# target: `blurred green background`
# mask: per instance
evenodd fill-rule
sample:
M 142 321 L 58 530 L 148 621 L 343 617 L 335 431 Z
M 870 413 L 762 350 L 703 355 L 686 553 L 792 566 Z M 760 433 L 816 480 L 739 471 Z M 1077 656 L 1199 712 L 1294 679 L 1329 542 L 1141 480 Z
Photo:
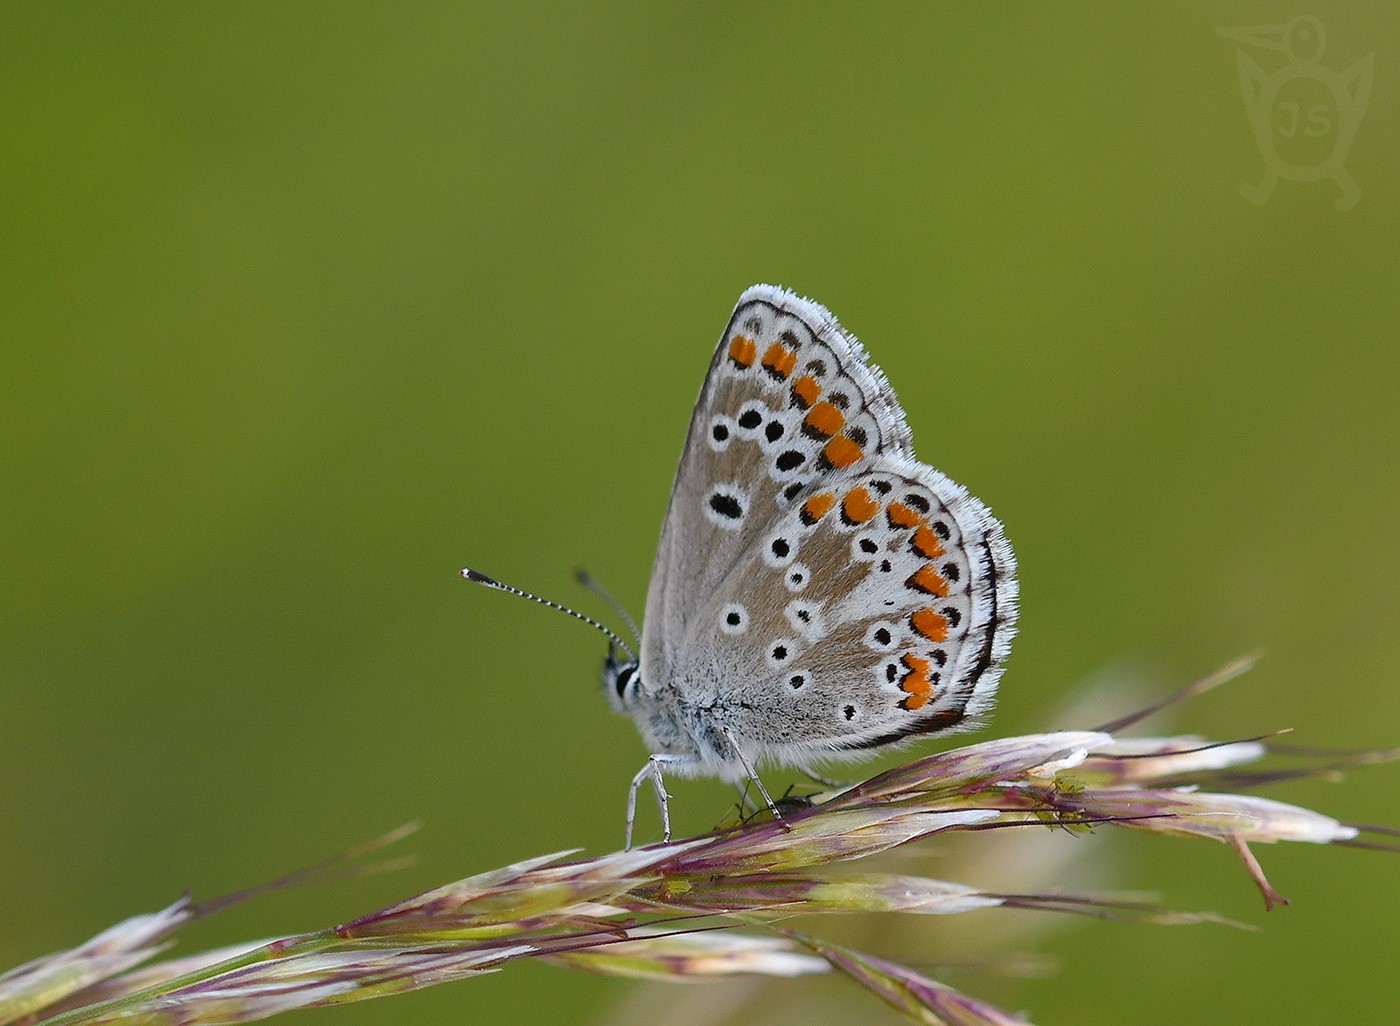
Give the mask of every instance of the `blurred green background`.
M 991 735 L 1097 722 L 1259 646 L 1268 658 L 1242 681 L 1179 712 L 1175 726 L 1229 738 L 1293 726 L 1298 744 L 1380 748 L 1400 741 L 1400 517 L 1400 194 L 1400 18 L 1376 3 L 1192 3 L 1149 11 L 1073 3 L 994 10 L 967 5 L 8 5 L 0 17 L 0 497 L 0 782 L 0 966 L 73 944 L 128 914 L 249 885 L 418 817 L 414 870 L 269 898 L 191 930 L 179 949 L 320 926 L 439 882 L 554 849 L 619 845 L 625 784 L 645 754 L 630 722 L 610 715 L 596 687 L 601 639 L 577 624 L 457 580 L 465 563 L 593 611 L 570 572 L 585 564 L 639 613 L 669 482 L 700 377 L 737 294 L 754 281 L 782 282 L 826 304 L 867 343 L 905 404 L 921 455 L 985 498 L 1005 522 L 1022 566 L 1024 617 Z M 1383 855 L 1299 846 L 1258 852 L 1292 907 L 1269 915 L 1227 850 L 1202 843 L 1117 836 L 1057 839 L 1058 858 L 1103 860 L 1079 885 L 1155 888 L 1175 907 L 1218 909 L 1264 931 L 1077 923 L 1012 949 L 1047 951 L 1060 971 L 1031 981 L 966 968 L 943 976 L 1040 1022 L 1381 1022 L 1392 1016 L 1397 863 Z M 1281 182 L 1262 207 L 1237 192 L 1264 175 L 1225 27 L 1276 23 L 1313 13 L 1328 32 L 1321 66 L 1339 71 L 1374 52 L 1375 85 L 1345 163 L 1363 197 L 1343 214 L 1334 182 Z M 300 1014 L 305 1022 L 611 1021 L 682 1021 L 680 997 L 539 965 L 519 965 L 493 977 L 348 1009 Z M 830 1016 L 894 1021 L 854 988 L 820 980 L 765 989 L 744 1008 L 735 987 L 685 993 L 686 1022 L 784 1021 L 819 994 Z M 1394 766 L 1271 792 L 1347 819 L 1400 823 Z M 996 912 L 866 945 L 934 971 Z M 730 789 L 698 781 L 675 786 L 680 827 L 701 830 L 727 812 Z M 1136 693 L 1097 698 L 1067 725 L 1065 709 L 1104 678 L 1134 680 Z M 999 886 L 1017 890 L 1044 867 L 1012 862 Z M 1253 51 L 1267 70 L 1289 64 L 1282 52 Z M 1315 75 L 1309 104 L 1332 102 Z

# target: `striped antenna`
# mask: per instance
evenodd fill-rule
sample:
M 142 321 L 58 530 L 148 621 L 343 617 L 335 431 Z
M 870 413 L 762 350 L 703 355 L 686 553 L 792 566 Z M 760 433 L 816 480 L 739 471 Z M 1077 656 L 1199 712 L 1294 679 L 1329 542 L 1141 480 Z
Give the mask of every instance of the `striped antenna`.
M 471 568 L 464 568 L 461 572 L 461 576 L 471 582 L 532 601 L 573 617 L 595 628 L 604 634 L 633 660 L 637 659 L 636 652 L 614 632 L 596 620 L 566 606 L 538 596 L 532 593 L 498 581 Z

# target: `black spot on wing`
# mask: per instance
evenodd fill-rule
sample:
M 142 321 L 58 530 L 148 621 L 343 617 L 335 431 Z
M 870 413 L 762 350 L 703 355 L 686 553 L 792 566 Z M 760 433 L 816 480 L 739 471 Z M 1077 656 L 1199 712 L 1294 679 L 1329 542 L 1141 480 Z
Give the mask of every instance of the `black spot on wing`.
M 709 504 L 712 510 L 721 516 L 731 519 L 740 519 L 743 514 L 743 507 L 736 496 L 716 492 L 709 497 Z

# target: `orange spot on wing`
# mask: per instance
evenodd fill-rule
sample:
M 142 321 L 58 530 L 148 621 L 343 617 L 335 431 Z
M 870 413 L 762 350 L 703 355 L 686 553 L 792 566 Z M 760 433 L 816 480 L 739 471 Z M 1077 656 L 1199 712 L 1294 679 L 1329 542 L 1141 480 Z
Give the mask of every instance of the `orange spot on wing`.
M 842 514 L 845 520 L 852 524 L 864 523 L 874 517 L 878 510 L 878 504 L 864 487 L 855 487 L 846 493 L 842 500 Z
M 773 343 L 765 353 L 761 364 L 775 377 L 779 379 L 785 379 L 790 375 L 796 364 L 796 354 L 777 343 Z
M 823 438 L 829 438 L 837 433 L 845 423 L 845 418 L 841 410 L 829 402 L 823 401 L 810 409 L 804 419 L 804 429 L 810 434 Z
M 887 517 L 892 528 L 906 528 L 913 527 L 919 524 L 922 518 L 915 510 L 900 502 L 892 502 L 887 509 Z
M 937 571 L 932 564 L 925 564 L 906 580 L 905 584 L 912 589 L 944 598 L 948 593 L 948 583 Z
M 910 545 L 914 552 L 926 559 L 933 559 L 945 554 L 939 537 L 928 526 L 920 526 L 911 538 Z
M 820 387 L 814 378 L 809 375 L 803 375 L 793 382 L 792 389 L 795 402 L 804 409 L 812 406 L 820 393 Z
M 830 511 L 836 502 L 833 495 L 829 493 L 820 493 L 811 497 L 804 502 L 800 515 L 804 523 L 809 526 L 813 525 Z
M 756 355 L 756 347 L 754 341 L 742 335 L 736 335 L 732 340 L 728 355 L 735 365 L 743 369 L 752 366 Z
M 948 621 L 936 611 L 930 608 L 919 609 L 911 615 L 909 621 L 911 628 L 928 640 L 934 642 L 942 642 L 947 639 Z
M 901 657 L 901 661 L 906 668 L 906 673 L 900 682 L 901 689 L 913 693 L 920 693 L 927 694 L 931 692 L 931 683 L 928 677 L 929 661 L 910 654 L 906 654 Z
M 932 690 L 932 683 L 928 675 L 929 661 L 910 654 L 905 654 L 900 658 L 907 671 L 899 683 L 900 689 L 906 692 L 908 697 L 901 701 L 901 706 L 906 709 L 915 710 L 921 707 L 929 700 Z
M 850 439 L 843 436 L 833 438 L 823 447 L 822 454 L 824 459 L 833 467 L 839 469 L 847 467 L 861 459 L 863 455 L 862 448 Z

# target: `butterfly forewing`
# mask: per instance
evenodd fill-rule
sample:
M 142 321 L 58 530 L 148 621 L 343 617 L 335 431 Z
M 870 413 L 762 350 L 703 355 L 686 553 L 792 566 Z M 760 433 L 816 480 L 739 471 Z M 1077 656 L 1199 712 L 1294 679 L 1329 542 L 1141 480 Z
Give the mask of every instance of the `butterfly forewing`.
M 861 347 L 824 308 L 783 289 L 761 285 L 745 290 L 716 349 L 687 435 L 660 540 L 647 602 L 641 669 L 643 686 L 655 687 L 684 671 L 684 651 L 699 609 L 734 570 L 758 536 L 822 479 L 856 470 L 878 455 L 907 456 L 911 440 L 901 410 L 882 374 L 868 363 Z

